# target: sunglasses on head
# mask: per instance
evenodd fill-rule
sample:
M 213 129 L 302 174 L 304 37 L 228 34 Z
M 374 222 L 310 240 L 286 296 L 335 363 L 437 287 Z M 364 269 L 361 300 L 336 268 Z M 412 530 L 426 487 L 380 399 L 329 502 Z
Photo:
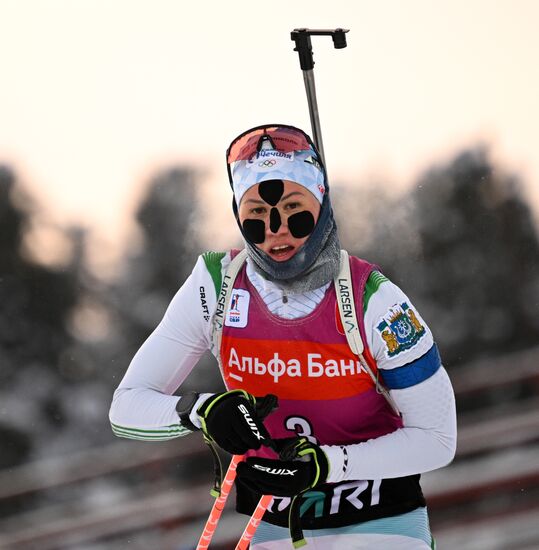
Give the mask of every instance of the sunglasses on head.
M 285 153 L 313 149 L 316 153 L 316 149 L 310 137 L 301 130 L 295 127 L 287 125 L 275 125 L 264 125 L 253 128 L 244 132 L 234 139 L 228 149 L 226 156 L 228 165 L 237 161 L 245 161 L 250 159 L 263 148 L 265 142 L 269 142 L 272 148 L 278 151 Z M 319 154 L 315 155 L 319 158 Z

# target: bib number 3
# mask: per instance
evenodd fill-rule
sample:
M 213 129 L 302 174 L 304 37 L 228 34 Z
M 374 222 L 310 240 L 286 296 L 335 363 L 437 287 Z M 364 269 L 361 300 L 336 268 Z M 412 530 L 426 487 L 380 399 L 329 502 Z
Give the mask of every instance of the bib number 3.
M 285 426 L 287 430 L 294 431 L 299 437 L 306 437 L 311 443 L 318 444 L 317 438 L 313 435 L 313 430 L 311 425 L 307 419 L 303 417 L 297 416 L 293 416 L 287 418 L 285 422 Z

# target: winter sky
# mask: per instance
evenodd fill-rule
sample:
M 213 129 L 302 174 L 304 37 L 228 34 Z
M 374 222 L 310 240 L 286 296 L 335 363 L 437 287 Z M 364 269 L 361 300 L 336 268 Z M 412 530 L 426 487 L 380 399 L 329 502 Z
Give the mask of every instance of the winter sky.
M 296 27 L 349 28 L 347 49 L 334 50 L 330 38 L 314 38 L 315 74 L 324 143 L 330 178 L 354 185 L 373 175 L 382 176 L 399 190 L 412 183 L 420 170 L 451 156 L 463 147 L 482 141 L 490 146 L 495 158 L 524 177 L 535 204 L 539 203 L 539 140 L 539 32 L 539 2 L 532 0 L 393 0 L 345 1 L 333 0 L 191 2 L 176 0 L 0 0 L 0 161 L 11 164 L 27 188 L 56 224 L 80 223 L 95 232 L 101 251 L 119 249 L 132 228 L 128 221 L 147 181 L 157 168 L 173 163 L 188 163 L 206 171 L 201 180 L 211 221 L 208 232 L 216 239 L 234 225 L 228 210 L 229 194 L 223 158 L 229 140 L 244 129 L 266 122 L 286 122 L 310 130 L 303 80 L 289 32 Z

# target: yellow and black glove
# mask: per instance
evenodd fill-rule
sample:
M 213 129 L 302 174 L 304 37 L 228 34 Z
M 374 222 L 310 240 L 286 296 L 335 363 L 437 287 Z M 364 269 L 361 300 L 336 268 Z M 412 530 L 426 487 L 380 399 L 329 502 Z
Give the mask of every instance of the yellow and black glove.
M 273 443 L 269 434 L 263 423 L 263 419 L 273 410 L 277 407 L 277 397 L 270 394 L 260 398 L 256 398 L 244 390 L 233 390 L 227 392 L 215 394 L 202 403 L 197 410 L 205 437 L 211 442 L 215 443 L 224 450 L 232 454 L 243 454 L 250 449 L 257 450 L 263 445 L 272 447 Z
M 319 446 L 302 437 L 298 438 L 274 439 L 275 446 L 279 453 L 280 459 L 273 459 L 250 457 L 245 461 L 240 463 L 237 468 L 237 476 L 247 487 L 261 494 L 279 496 L 295 496 L 326 481 L 329 471 L 329 463 L 326 455 Z

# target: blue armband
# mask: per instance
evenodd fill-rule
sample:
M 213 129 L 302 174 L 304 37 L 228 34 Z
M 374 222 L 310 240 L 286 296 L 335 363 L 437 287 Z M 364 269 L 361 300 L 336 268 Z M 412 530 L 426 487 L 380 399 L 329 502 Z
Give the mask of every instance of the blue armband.
M 404 389 L 420 383 L 432 376 L 441 367 L 441 359 L 436 344 L 433 344 L 429 351 L 419 358 L 403 366 L 388 370 L 380 369 L 380 375 L 385 385 L 389 389 Z

